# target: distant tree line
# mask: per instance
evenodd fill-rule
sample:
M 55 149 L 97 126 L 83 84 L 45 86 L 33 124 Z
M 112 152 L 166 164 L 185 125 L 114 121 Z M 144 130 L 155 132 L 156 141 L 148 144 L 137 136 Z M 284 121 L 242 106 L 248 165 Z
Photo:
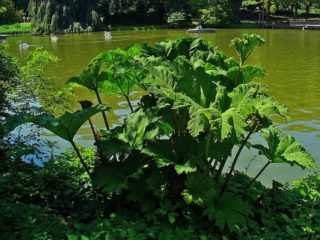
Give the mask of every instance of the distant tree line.
M 0 0 L 0 25 L 7 24 L 15 23 L 19 21 L 23 14 L 23 11 L 18 11 L 15 6 L 15 4 L 13 1 L 9 0 Z
M 0 0 L 1 5 L 0 10 L 0 24 L 15 22 L 19 17 L 18 10 L 22 10 L 26 14 L 31 17 L 35 31 L 40 32 L 75 32 L 104 30 L 109 25 L 119 24 L 120 25 L 141 24 L 160 24 L 167 23 L 173 27 L 184 26 L 194 20 L 200 21 L 206 25 L 219 25 L 239 22 L 241 18 L 241 11 L 245 11 L 258 5 L 262 5 L 267 17 L 272 14 L 297 16 L 299 13 L 299 8 L 305 10 L 304 17 L 308 18 L 312 7 L 319 8 L 320 0 L 216 0 L 95 0 Z
M 219 23 L 221 13 L 225 14 L 224 22 L 237 22 L 240 20 L 239 15 L 240 8 L 242 4 L 243 0 L 100 0 L 96 1 L 84 0 L 29 0 L 29 13 L 32 17 L 32 21 L 37 32 L 55 32 L 53 31 L 74 32 L 102 30 L 109 24 L 129 24 L 133 23 L 140 24 L 151 24 L 172 23 L 171 26 L 179 26 L 180 23 L 185 24 L 191 21 L 192 17 L 200 19 L 203 11 L 207 14 L 212 15 L 215 20 L 211 23 Z M 25 1 L 20 0 L 20 5 L 25 7 Z M 204 9 L 209 9 L 209 12 L 205 12 Z M 218 14 L 215 13 L 218 8 Z
M 46 32 L 44 33 L 59 31 L 74 32 L 91 31 L 100 30 L 102 23 L 100 17 L 97 11 L 97 2 L 88 0 L 49 0 L 47 1 L 31 0 L 29 4 L 29 13 L 32 17 L 32 22 L 36 31 L 39 32 Z

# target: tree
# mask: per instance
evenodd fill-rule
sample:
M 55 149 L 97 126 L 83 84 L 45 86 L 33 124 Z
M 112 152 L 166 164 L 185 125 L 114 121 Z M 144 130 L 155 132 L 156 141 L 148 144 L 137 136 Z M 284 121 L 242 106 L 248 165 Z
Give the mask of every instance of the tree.
M 230 5 L 225 1 L 221 1 L 207 8 L 204 8 L 199 10 L 200 14 L 200 18 L 202 22 L 206 25 L 225 24 L 227 24 L 231 22 L 232 18 L 232 13 L 230 7 Z
M 235 23 L 240 22 L 240 8 L 242 5 L 243 0 L 228 0 L 229 4 L 230 4 L 233 15 L 233 19 Z
M 319 3 L 319 1 L 317 0 L 300 0 L 301 4 L 305 6 L 306 15 L 305 16 L 307 20 L 309 18 L 310 10 L 313 5 L 317 3 Z
M 29 3 L 29 0 L 14 0 L 15 5 L 16 9 L 21 10 L 21 9 L 25 12 L 27 12 Z
M 206 9 L 212 5 L 214 4 L 209 4 L 210 0 L 190 0 L 190 13 L 194 16 L 198 16 L 200 10 L 202 9 Z
M 47 33 L 52 32 L 68 32 L 97 30 L 102 29 L 100 16 L 97 14 L 96 10 L 98 6 L 97 2 L 88 0 L 70 1 L 55 0 L 43 1 L 31 0 L 29 9 L 32 16 L 32 21 L 35 26 L 36 32 L 43 32 Z
M 167 22 L 171 27 L 176 28 L 181 27 L 186 24 L 186 15 L 185 13 L 181 11 L 176 11 L 178 12 L 174 12 L 170 13 L 167 19 Z
M 20 20 L 19 17 L 19 13 L 20 12 L 16 11 L 14 4 L 11 0 L 0 0 L 0 25 L 14 23 Z

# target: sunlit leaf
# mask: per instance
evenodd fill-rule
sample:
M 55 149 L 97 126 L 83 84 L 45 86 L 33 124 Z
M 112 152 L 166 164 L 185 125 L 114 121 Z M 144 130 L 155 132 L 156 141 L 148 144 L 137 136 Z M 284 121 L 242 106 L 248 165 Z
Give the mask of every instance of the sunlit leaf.
M 79 129 L 85 122 L 89 120 L 89 118 L 98 113 L 106 109 L 105 105 L 97 105 L 97 106 L 72 113 L 67 112 L 58 118 L 53 117 L 55 116 L 45 114 L 37 116 L 27 115 L 29 114 L 24 114 L 12 117 L 8 122 L 6 126 L 8 130 L 12 130 L 18 126 L 25 123 L 33 123 L 47 129 L 55 134 L 60 137 L 68 141 L 72 140 Z
M 272 126 L 262 131 L 262 135 L 268 144 L 268 148 L 260 144 L 254 145 L 252 146 L 258 149 L 260 153 L 267 157 L 272 163 L 288 163 L 292 165 L 297 165 L 304 169 L 304 168 L 311 169 L 316 169 L 317 167 L 315 161 L 311 155 L 305 150 L 301 144 L 296 141 L 293 137 L 288 135 L 284 135 L 281 131 L 276 128 Z
M 250 55 L 253 50 L 256 46 L 260 46 L 264 44 L 265 42 L 265 40 L 261 37 L 259 35 L 253 34 L 245 34 L 241 37 L 243 38 L 234 38 L 231 42 L 230 46 L 234 47 L 236 51 L 240 58 L 240 65 L 243 65 Z

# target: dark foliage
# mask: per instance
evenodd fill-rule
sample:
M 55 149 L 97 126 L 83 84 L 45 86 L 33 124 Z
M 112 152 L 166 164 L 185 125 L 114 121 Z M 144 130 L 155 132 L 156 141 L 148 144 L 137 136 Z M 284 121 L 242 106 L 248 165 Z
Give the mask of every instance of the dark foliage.
M 6 145 L 3 139 L 5 137 L 6 133 L 3 126 L 5 118 L 8 116 L 8 113 L 11 108 L 11 103 L 9 103 L 7 97 L 8 91 L 15 87 L 17 85 L 18 79 L 18 68 L 16 64 L 12 58 L 6 55 L 4 51 L 3 46 L 0 45 L 0 101 L 0 159 L 4 159 L 4 152 L 6 148 Z

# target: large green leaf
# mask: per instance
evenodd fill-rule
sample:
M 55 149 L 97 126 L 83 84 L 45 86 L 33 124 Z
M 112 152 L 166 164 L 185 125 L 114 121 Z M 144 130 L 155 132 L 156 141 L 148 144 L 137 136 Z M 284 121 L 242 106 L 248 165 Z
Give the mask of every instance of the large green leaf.
M 242 139 L 245 132 L 247 131 L 248 125 L 245 121 L 245 119 L 243 115 L 238 111 L 234 108 L 231 108 L 226 111 L 217 115 L 211 119 L 210 120 L 211 129 L 217 134 L 219 141 L 224 141 L 225 139 L 229 139 L 233 141 L 234 142 L 238 142 Z
M 247 125 L 244 118 L 240 113 L 236 111 L 236 109 L 231 108 L 222 114 L 221 119 L 221 139 L 223 140 L 232 136 L 238 139 L 241 139 L 246 130 Z
M 187 163 L 181 164 L 177 164 L 175 165 L 175 169 L 177 173 L 178 174 L 180 175 L 184 173 L 188 174 L 189 173 L 196 172 L 197 170 L 197 168 L 189 161 L 185 162 Z
M 106 63 L 108 64 L 106 65 L 116 65 L 119 63 L 124 62 L 133 58 L 134 57 L 139 57 L 141 54 L 142 48 L 141 46 L 137 44 L 133 44 L 126 49 L 116 48 L 118 49 L 111 50 L 104 52 L 100 53 L 93 61 L 93 62 L 100 61 Z
M 175 167 L 177 173 L 180 174 L 183 172 L 191 172 L 195 170 L 195 164 L 197 160 L 199 152 L 197 150 L 201 147 L 198 142 L 191 137 L 182 137 L 177 139 L 174 145 L 169 139 L 163 139 L 156 141 L 152 142 L 148 142 L 148 144 L 143 148 L 142 152 L 148 156 L 152 157 L 159 169 L 160 168 L 172 165 Z
M 112 50 L 108 51 L 100 54 L 93 62 L 100 63 L 102 70 L 107 74 L 107 78 L 104 79 L 103 84 L 102 83 L 100 89 L 107 92 L 110 94 L 119 94 L 126 97 L 129 97 L 130 93 L 137 83 L 140 75 L 139 75 L 141 67 L 139 61 L 135 58 L 140 55 L 141 49 L 140 45 L 134 45 L 125 50 L 120 49 Z
M 252 102 L 252 103 L 255 107 L 256 108 L 258 113 L 261 117 L 266 118 L 271 120 L 273 116 L 278 116 L 282 117 L 287 120 L 288 118 L 288 109 L 284 106 L 274 101 L 271 97 L 263 96 L 258 96 L 260 97 L 256 97 Z
M 186 202 L 189 204 L 192 202 L 200 206 L 204 206 L 208 204 L 213 204 L 213 201 L 216 194 L 216 189 L 213 181 L 210 177 L 209 175 L 203 174 L 196 172 L 192 173 L 187 175 L 186 188 L 186 189 L 182 194 Z
M 226 225 L 230 231 L 235 231 L 246 224 L 246 220 L 251 213 L 251 210 L 249 204 L 243 200 L 238 196 L 234 195 L 230 193 L 225 193 L 217 202 L 216 204 L 209 204 L 202 214 L 207 215 L 210 220 L 214 220 L 216 224 L 222 232 Z
M 254 78 L 264 77 L 265 75 L 265 73 L 263 69 L 259 67 L 250 65 L 247 65 L 242 68 L 242 72 L 243 76 L 242 83 L 247 83 L 251 82 Z
M 126 68 L 117 68 L 117 69 L 111 72 L 111 71 L 108 72 L 108 76 L 106 80 L 102 84 L 100 90 L 105 91 L 109 94 L 118 94 L 123 96 L 128 97 L 133 89 L 136 85 L 138 80 L 136 76 L 130 71 Z
M 60 137 L 68 141 L 72 140 L 80 127 L 94 115 L 106 109 L 105 105 L 97 105 L 97 106 L 79 111 L 73 113 L 67 112 L 58 118 L 53 117 L 55 116 L 45 114 L 37 116 L 34 116 L 26 114 L 15 116 L 8 120 L 6 125 L 7 129 L 12 130 L 18 126 L 25 123 L 33 123 L 47 129 L 55 134 Z
M 159 133 L 159 129 L 158 122 L 159 118 L 154 115 L 149 111 L 145 113 L 142 109 L 128 116 L 123 126 L 112 129 L 110 132 L 105 134 L 100 144 L 103 148 L 103 151 L 106 156 L 110 157 L 116 154 L 128 154 L 135 150 L 142 150 L 146 141 L 154 141 Z
M 258 149 L 260 153 L 266 157 L 273 163 L 288 163 L 292 165 L 297 165 L 304 169 L 304 168 L 311 169 L 316 169 L 317 167 L 315 161 L 311 155 L 305 150 L 301 144 L 296 141 L 293 137 L 288 135 L 284 135 L 280 130 L 273 126 L 269 127 L 269 128 L 262 130 L 262 135 L 267 143 L 268 147 L 264 146 L 260 144 L 252 145 L 257 149 Z
M 271 120 L 275 116 L 280 116 L 286 119 L 288 118 L 287 115 L 288 111 L 286 107 L 276 102 L 270 97 L 267 96 L 266 92 L 266 88 L 264 85 L 256 83 L 250 83 L 246 84 L 241 84 L 235 88 L 228 94 L 231 100 L 230 107 L 236 108 L 241 114 L 249 116 L 250 115 L 256 115 L 261 118 L 265 118 Z
M 236 51 L 240 58 L 240 65 L 243 65 L 248 58 L 255 47 L 258 46 L 263 45 L 265 42 L 265 40 L 258 35 L 254 34 L 244 34 L 242 38 L 234 38 L 231 42 L 230 46 L 234 47 Z
M 226 58 L 224 54 L 220 51 L 213 47 L 211 43 L 199 38 L 194 38 L 180 37 L 176 40 L 172 40 L 165 42 L 157 43 L 153 48 L 148 45 L 144 45 L 142 49 L 142 56 L 147 57 L 153 56 L 156 57 L 160 57 L 164 60 L 174 61 L 177 57 L 182 56 L 186 58 L 186 59 L 190 59 L 194 58 L 193 62 L 196 59 L 201 59 L 212 64 L 222 64 L 224 59 Z
M 215 101 L 216 91 L 217 85 L 213 81 L 210 75 L 206 73 L 205 69 L 201 66 L 195 68 L 190 62 L 184 58 L 177 58 L 173 65 L 173 69 L 176 74 L 176 79 L 175 91 L 183 93 L 189 97 L 193 99 L 193 101 L 200 105 L 204 107 L 209 107 L 211 103 Z
M 79 76 L 70 78 L 67 82 L 68 83 L 75 83 L 79 85 L 83 86 L 93 91 L 97 91 L 98 90 L 101 83 L 106 80 L 108 76 L 106 72 L 101 72 L 101 64 L 98 62 L 92 62 L 88 67 L 88 68 L 83 71 Z
M 203 52 L 214 52 L 218 50 L 216 49 L 215 49 L 211 43 L 200 38 L 196 38 L 191 42 L 189 50 L 190 56 L 192 56 L 198 52 L 200 51 Z
M 264 85 L 258 84 L 241 84 L 235 88 L 228 94 L 231 100 L 231 102 L 230 107 L 234 107 L 235 108 L 240 112 L 246 115 L 249 115 L 255 113 L 256 109 L 254 105 L 253 106 L 252 101 L 256 96 L 258 94 L 265 94 L 266 92 Z
M 197 106 L 191 106 L 189 111 L 190 117 L 190 119 L 188 123 L 188 129 L 191 135 L 191 136 L 195 137 L 199 136 L 200 133 L 208 131 L 210 128 L 211 121 L 221 115 L 221 114 L 215 107 L 203 108 L 200 107 L 196 105 Z
M 138 158 L 132 158 L 127 161 L 123 162 L 110 162 L 105 166 L 100 166 L 95 170 L 95 174 L 94 178 L 93 183 L 104 191 L 108 193 L 120 193 L 123 188 L 126 188 L 128 182 L 127 182 L 129 178 L 136 178 L 142 173 L 138 170 L 143 167 L 146 162 L 140 157 Z
M 124 142 L 128 143 L 131 149 L 142 149 L 144 141 L 149 140 L 154 140 L 159 132 L 159 128 L 156 123 L 158 122 L 159 118 L 153 115 L 152 112 L 145 112 L 142 110 L 140 110 L 128 116 L 125 122 L 125 127 L 122 132 L 118 134 L 117 138 Z
M 172 143 L 168 140 L 163 139 L 155 142 L 149 143 L 144 149 L 143 147 L 142 153 L 154 158 L 156 163 L 159 168 L 171 165 L 175 163 L 177 156 L 172 148 Z
M 104 134 L 102 139 L 100 143 L 101 149 L 106 157 L 111 158 L 111 157 L 116 155 L 117 154 L 129 154 L 132 150 L 128 142 L 125 142 L 118 138 L 118 135 L 123 132 L 123 130 L 124 126 L 114 128 Z

